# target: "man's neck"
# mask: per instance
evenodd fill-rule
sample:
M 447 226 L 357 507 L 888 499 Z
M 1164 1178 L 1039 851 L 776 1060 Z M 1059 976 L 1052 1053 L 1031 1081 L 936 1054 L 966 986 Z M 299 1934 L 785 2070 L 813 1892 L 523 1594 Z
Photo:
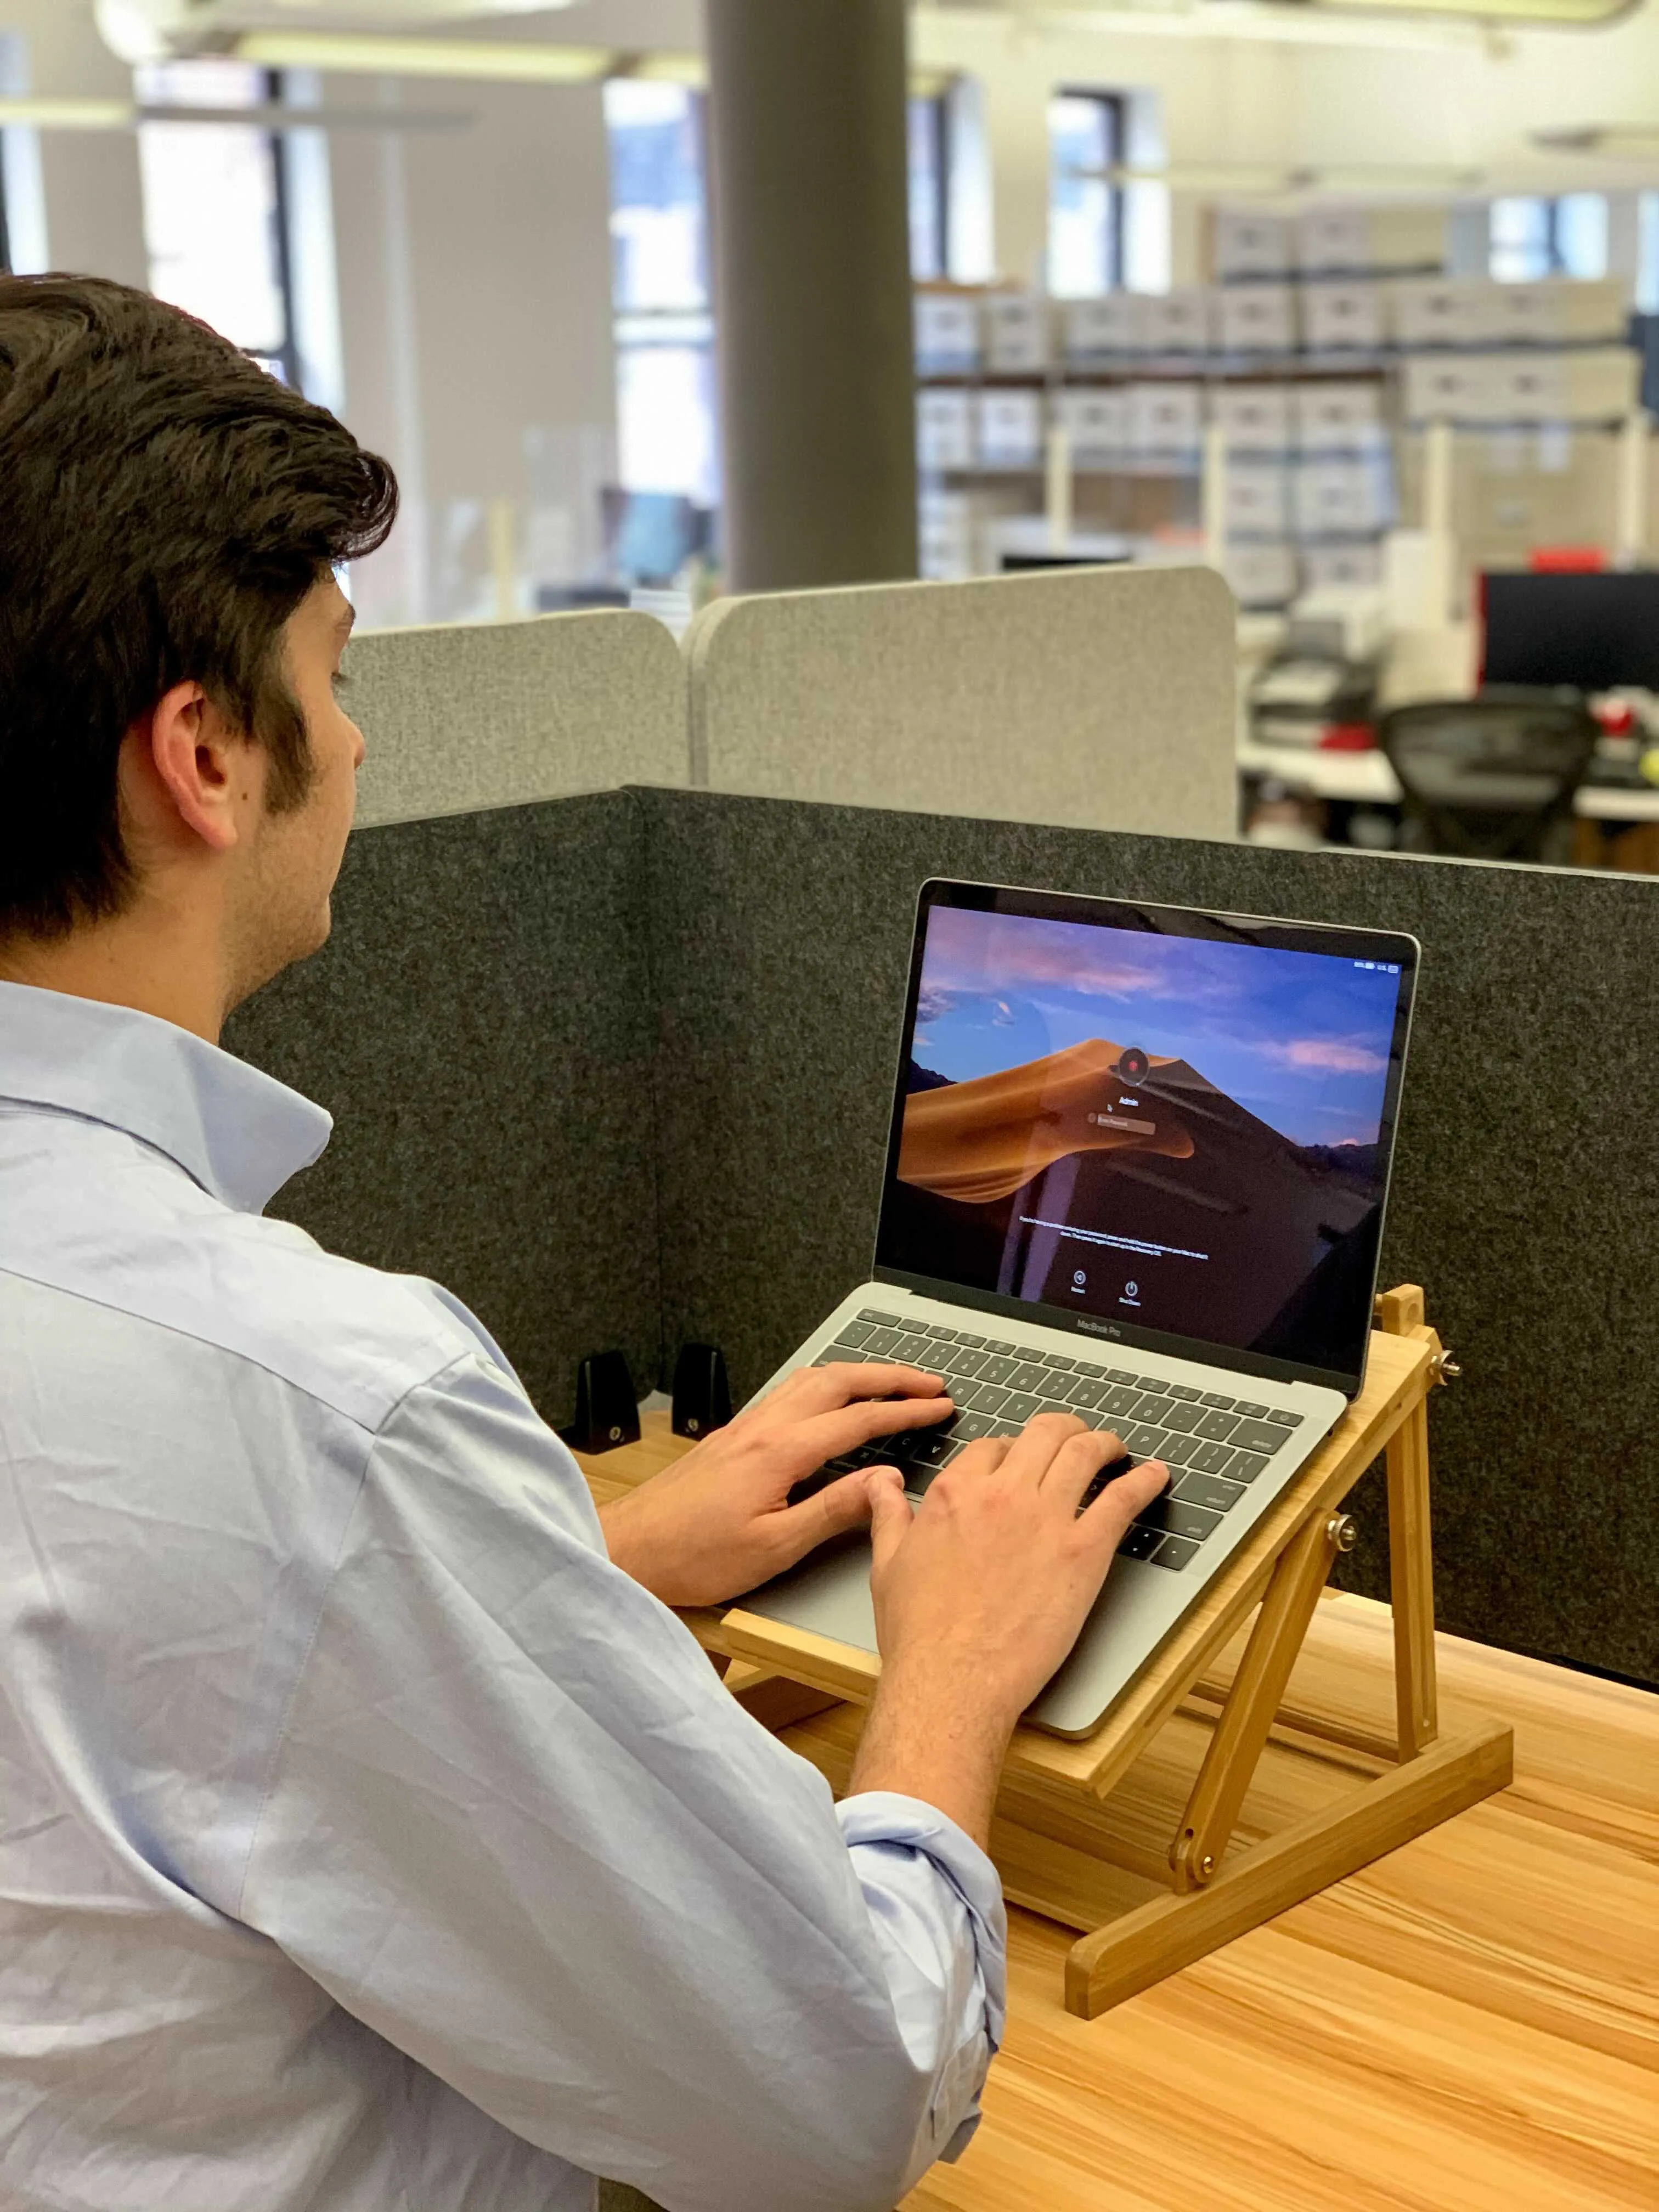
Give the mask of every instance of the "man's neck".
M 202 934 L 169 927 L 166 915 L 140 907 L 106 921 L 80 927 L 54 939 L 15 937 L 0 942 L 0 979 L 148 1012 L 216 1044 L 232 998 L 216 960 L 204 954 Z

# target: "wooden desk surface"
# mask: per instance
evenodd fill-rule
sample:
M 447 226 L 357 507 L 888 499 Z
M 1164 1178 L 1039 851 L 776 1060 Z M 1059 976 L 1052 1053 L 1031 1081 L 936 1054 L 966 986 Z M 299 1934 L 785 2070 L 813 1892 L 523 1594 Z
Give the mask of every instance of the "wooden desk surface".
M 958 2166 L 936 2167 L 905 2202 L 904 2212 L 1655 2212 L 1659 2204 L 1659 1698 L 1442 1636 L 1438 1650 L 1443 1726 L 1491 1714 L 1516 1725 L 1514 1786 L 1094 2022 L 1067 2015 L 1060 1996 L 1071 1932 L 1019 1911 L 1011 1913 L 1011 2019 L 977 2137 Z M 1294 1703 L 1383 1727 L 1392 1712 L 1387 1608 L 1334 1593 L 1322 1601 L 1289 1693 Z M 588 1462 L 599 1489 L 636 1480 L 674 1453 L 659 1419 L 640 1447 Z

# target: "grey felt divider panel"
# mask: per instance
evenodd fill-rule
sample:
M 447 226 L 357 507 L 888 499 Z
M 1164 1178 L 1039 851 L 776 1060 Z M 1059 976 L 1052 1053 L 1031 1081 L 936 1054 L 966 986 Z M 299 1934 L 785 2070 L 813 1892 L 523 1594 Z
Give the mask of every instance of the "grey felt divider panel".
M 1659 1386 L 1650 1311 L 1659 1232 L 1659 1159 L 1646 1136 L 1659 1071 L 1650 1010 L 1659 959 L 1659 884 L 1627 878 L 1113 835 L 783 802 L 644 792 L 659 1036 L 665 1343 L 709 1337 L 726 1346 L 738 1392 L 750 1392 L 869 1266 L 915 890 L 934 873 L 1408 929 L 1423 941 L 1425 958 L 1384 1258 L 1384 1279 L 1423 1282 L 1432 1316 L 1468 1371 L 1432 1405 L 1439 1613 L 1443 1626 L 1489 1641 L 1659 1680 Z M 1387 1594 L 1376 1500 L 1352 1565 L 1357 1585 Z
M 574 612 L 514 623 L 439 626 L 366 633 L 347 652 L 345 704 L 365 733 L 368 752 L 359 781 L 358 820 L 363 826 L 530 802 L 635 782 L 684 784 L 689 775 L 685 674 L 677 644 L 665 626 L 647 614 L 618 610 Z
M 1236 606 L 1220 576 L 1205 568 L 1048 572 L 957 583 L 890 584 L 720 600 L 698 616 L 684 641 L 689 670 L 692 782 L 714 790 L 1003 818 L 1187 835 L 1231 836 L 1237 814 Z
M 350 841 L 328 946 L 248 1002 L 228 1026 L 227 1047 L 325 1105 L 337 1120 L 330 1149 L 270 1207 L 351 1259 L 434 1278 L 471 1306 L 514 1362 L 544 1417 L 568 1420 L 576 1362 L 592 1351 L 622 1346 L 642 1388 L 658 1371 L 659 1290 L 652 1103 L 653 1073 L 640 807 L 634 796 L 615 792 L 560 802 L 359 830 Z

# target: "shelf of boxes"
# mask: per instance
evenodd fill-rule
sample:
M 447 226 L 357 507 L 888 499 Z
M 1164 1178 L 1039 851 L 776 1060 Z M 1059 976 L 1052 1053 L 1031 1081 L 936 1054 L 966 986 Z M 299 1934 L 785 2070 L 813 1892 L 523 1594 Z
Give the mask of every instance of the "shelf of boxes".
M 924 476 L 924 540 L 966 574 L 996 538 L 975 520 L 1003 520 L 1036 491 L 1051 428 L 1066 432 L 1079 507 L 1121 528 L 1191 522 L 1206 422 L 1223 429 L 1228 575 L 1246 606 L 1275 606 L 1310 585 L 1376 580 L 1383 535 L 1398 518 L 1399 440 L 1410 426 L 1442 417 L 1463 428 L 1612 424 L 1638 406 L 1638 358 L 1625 341 L 1626 301 L 1620 283 L 1555 279 L 1520 286 L 1424 274 L 1434 242 L 1419 210 L 1312 210 L 1297 227 L 1279 216 L 1222 210 L 1213 241 L 1219 283 L 1153 295 L 1123 294 L 1061 304 L 1020 289 L 923 291 L 917 295 L 918 459 Z M 1109 511 L 1105 486 L 1139 484 L 1133 514 Z M 1394 267 L 1366 266 L 1392 251 Z

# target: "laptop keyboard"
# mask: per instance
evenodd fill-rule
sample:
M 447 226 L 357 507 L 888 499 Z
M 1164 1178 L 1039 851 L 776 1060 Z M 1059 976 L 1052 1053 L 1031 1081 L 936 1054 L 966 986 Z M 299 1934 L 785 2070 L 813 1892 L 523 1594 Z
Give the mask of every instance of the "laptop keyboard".
M 969 1443 L 985 1437 L 1012 1437 L 1037 1413 L 1070 1413 L 1095 1430 L 1115 1430 L 1127 1455 L 1097 1475 L 1084 1497 L 1085 1504 L 1127 1467 L 1154 1457 L 1168 1463 L 1170 1484 L 1135 1520 L 1120 1548 L 1125 1556 L 1174 1571 L 1185 1566 L 1302 1422 L 1297 1413 L 1160 1380 L 1079 1357 L 1035 1353 L 989 1334 L 940 1326 L 909 1324 L 880 1310 L 864 1309 L 812 1364 L 863 1361 L 913 1365 L 943 1375 L 957 1409 L 950 1421 L 873 1443 L 830 1463 L 793 1492 L 798 1497 L 863 1465 L 896 1464 L 904 1474 L 906 1491 L 915 1498 Z

